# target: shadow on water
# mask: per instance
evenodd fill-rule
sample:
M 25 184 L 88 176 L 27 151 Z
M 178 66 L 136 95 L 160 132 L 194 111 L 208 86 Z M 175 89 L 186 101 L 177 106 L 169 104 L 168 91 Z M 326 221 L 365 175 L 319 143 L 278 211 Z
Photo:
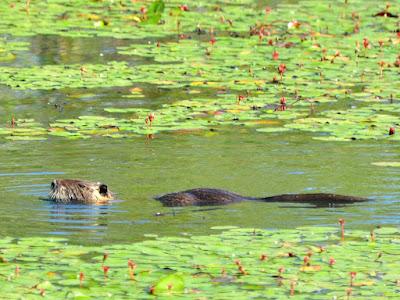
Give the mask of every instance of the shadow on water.
M 106 233 L 109 222 L 109 214 L 118 213 L 119 211 L 110 205 L 94 206 L 71 204 L 56 204 L 46 200 L 43 206 L 39 209 L 35 219 L 31 220 L 34 222 L 43 222 L 49 224 L 49 231 L 45 233 L 52 235 L 71 236 L 78 234 L 84 234 L 90 237 L 90 239 L 101 239 Z

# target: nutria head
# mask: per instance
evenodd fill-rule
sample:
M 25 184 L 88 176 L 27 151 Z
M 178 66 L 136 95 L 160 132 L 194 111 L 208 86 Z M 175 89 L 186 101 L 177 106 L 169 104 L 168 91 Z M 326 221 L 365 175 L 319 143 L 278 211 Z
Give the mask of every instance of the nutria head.
M 57 179 L 52 181 L 49 194 L 49 198 L 54 201 L 64 203 L 92 203 L 94 204 L 99 203 L 103 203 L 113 199 L 113 197 L 111 192 L 105 184 L 98 182 L 92 182 L 79 180 L 63 179 Z

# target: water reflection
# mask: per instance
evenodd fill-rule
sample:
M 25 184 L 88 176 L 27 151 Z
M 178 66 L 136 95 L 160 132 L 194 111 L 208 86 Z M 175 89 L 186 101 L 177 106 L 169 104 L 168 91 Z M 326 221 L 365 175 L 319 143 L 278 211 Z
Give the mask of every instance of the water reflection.
M 106 234 L 110 219 L 110 215 L 121 212 L 111 204 L 98 206 L 77 204 L 60 204 L 49 201 L 43 201 L 43 205 L 39 210 L 38 219 L 34 221 L 44 222 L 49 225 L 49 231 L 45 233 L 52 235 L 64 235 L 69 236 L 77 234 L 84 234 L 93 239 L 99 239 Z
M 28 51 L 18 51 L 16 60 L 3 62 L 0 65 L 18 67 L 23 67 L 38 66 L 60 64 L 104 64 L 113 61 L 126 61 L 132 65 L 152 61 L 148 58 L 136 57 L 128 57 L 117 53 L 117 47 L 130 45 L 133 41 L 105 37 L 93 39 L 94 38 L 75 38 L 52 35 L 37 35 L 32 37 L 20 38 L 9 37 L 7 41 L 20 41 L 29 42 L 31 46 Z

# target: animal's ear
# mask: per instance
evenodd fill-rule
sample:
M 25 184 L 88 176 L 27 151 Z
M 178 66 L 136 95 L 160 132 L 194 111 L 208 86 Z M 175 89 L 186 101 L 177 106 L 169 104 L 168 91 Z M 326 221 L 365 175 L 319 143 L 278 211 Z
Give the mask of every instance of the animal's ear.
M 100 194 L 106 195 L 108 193 L 108 189 L 107 185 L 103 184 L 100 184 L 99 189 Z
M 54 189 L 56 184 L 56 180 L 53 180 L 51 183 L 51 189 Z

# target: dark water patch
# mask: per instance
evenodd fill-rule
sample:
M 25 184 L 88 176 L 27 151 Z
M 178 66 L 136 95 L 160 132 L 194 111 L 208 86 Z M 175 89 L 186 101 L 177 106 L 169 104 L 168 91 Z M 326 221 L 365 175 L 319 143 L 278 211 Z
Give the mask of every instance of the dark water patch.
M 20 38 L 22 37 L 14 38 L 12 37 L 8 38 L 8 42 L 19 41 L 26 42 L 30 44 L 29 50 L 25 50 L 16 52 L 16 59 L 11 61 L 1 62 L 0 66 L 24 67 L 33 66 L 40 66 L 62 64 L 62 65 L 75 64 L 104 64 L 113 61 L 126 61 L 132 66 L 140 64 L 152 63 L 152 59 L 140 57 L 128 57 L 117 53 L 117 47 L 131 45 L 134 41 L 127 39 L 117 39 L 109 37 L 98 37 L 94 38 L 86 37 L 69 37 L 53 35 L 36 35 L 32 37 Z M 136 42 L 143 42 L 141 40 Z
M 0 108 L 0 122 L 9 126 L 13 116 L 20 119 L 34 119 L 47 128 L 49 123 L 62 119 L 76 118 L 82 115 L 105 115 L 109 117 L 120 117 L 125 118 L 130 116 L 126 114 L 110 114 L 105 112 L 104 109 L 109 108 L 143 108 L 158 109 L 164 104 L 168 104 L 182 100 L 194 100 L 197 98 L 204 98 L 215 97 L 218 91 L 217 88 L 199 87 L 196 94 L 191 94 L 192 89 L 170 88 L 172 89 L 161 88 L 151 84 L 140 83 L 125 87 L 108 87 L 88 89 L 84 88 L 76 89 L 34 90 L 14 90 L 8 87 L 0 86 L 0 92 L 3 98 L 3 104 Z M 141 97 L 136 97 L 132 98 L 131 88 L 137 88 L 141 90 Z

